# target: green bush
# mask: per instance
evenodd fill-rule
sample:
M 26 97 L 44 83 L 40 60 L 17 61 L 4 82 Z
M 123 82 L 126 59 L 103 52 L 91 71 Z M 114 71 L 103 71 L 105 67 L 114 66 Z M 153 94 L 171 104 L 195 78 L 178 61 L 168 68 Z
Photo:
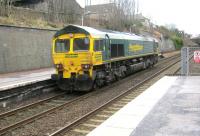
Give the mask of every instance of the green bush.
M 183 45 L 183 41 L 182 38 L 181 38 L 177 36 L 172 36 L 171 39 L 173 42 L 175 46 L 176 51 L 177 50 L 180 50 L 181 49 Z

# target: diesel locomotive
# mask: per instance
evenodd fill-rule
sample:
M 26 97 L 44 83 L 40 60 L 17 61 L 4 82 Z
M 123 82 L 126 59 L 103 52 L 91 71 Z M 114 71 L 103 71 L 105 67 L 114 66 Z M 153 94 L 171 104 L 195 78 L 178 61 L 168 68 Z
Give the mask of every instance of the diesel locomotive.
M 60 89 L 68 91 L 89 91 L 96 87 L 100 87 L 111 82 L 115 81 L 139 70 L 148 68 L 152 66 L 157 63 L 158 59 L 158 43 L 156 39 L 148 37 L 140 36 L 130 33 L 121 32 L 106 30 L 101 30 L 89 27 L 83 26 L 73 25 L 69 25 L 64 28 L 56 32 L 53 38 L 52 56 L 56 71 L 56 74 L 52 74 L 52 79 L 57 81 L 57 84 Z

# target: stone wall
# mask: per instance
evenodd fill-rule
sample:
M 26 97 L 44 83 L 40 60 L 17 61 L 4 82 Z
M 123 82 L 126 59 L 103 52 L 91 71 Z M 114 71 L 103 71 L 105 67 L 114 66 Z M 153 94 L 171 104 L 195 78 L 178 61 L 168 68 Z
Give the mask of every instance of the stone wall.
M 0 26 L 0 73 L 3 73 L 21 71 L 26 70 L 43 68 L 52 66 L 51 51 L 51 41 L 55 31 L 51 30 L 34 29 L 26 28 L 14 27 L 4 26 Z
M 163 38 L 162 36 L 161 45 L 160 43 L 160 48 L 161 52 L 166 52 L 173 51 L 177 50 L 175 48 L 175 46 L 172 40 L 167 38 Z

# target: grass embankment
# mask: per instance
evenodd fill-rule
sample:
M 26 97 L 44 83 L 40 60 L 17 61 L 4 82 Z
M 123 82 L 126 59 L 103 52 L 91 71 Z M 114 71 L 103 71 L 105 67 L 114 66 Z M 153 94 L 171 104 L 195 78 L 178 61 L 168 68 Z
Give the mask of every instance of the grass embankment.
M 11 25 L 18 26 L 27 27 L 38 28 L 51 29 L 60 28 L 64 26 L 60 24 L 52 24 L 45 21 L 43 21 L 40 19 L 33 20 L 21 19 L 22 18 L 18 19 L 11 17 L 13 16 L 5 17 L 1 17 L 0 15 L 0 24 L 3 25 Z

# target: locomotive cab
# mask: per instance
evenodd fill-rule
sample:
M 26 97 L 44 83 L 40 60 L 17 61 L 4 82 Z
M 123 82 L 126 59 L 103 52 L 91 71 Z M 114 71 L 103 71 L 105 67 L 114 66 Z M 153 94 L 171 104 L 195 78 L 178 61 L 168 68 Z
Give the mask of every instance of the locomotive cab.
M 64 90 L 90 90 L 93 83 L 92 76 L 92 71 L 93 66 L 92 57 L 93 52 L 92 49 L 92 39 L 88 36 L 84 34 L 67 34 L 58 37 L 53 40 L 53 50 L 52 55 L 53 53 L 53 58 L 56 70 L 56 74 L 51 76 L 53 79 L 59 81 L 58 83 L 60 88 Z

